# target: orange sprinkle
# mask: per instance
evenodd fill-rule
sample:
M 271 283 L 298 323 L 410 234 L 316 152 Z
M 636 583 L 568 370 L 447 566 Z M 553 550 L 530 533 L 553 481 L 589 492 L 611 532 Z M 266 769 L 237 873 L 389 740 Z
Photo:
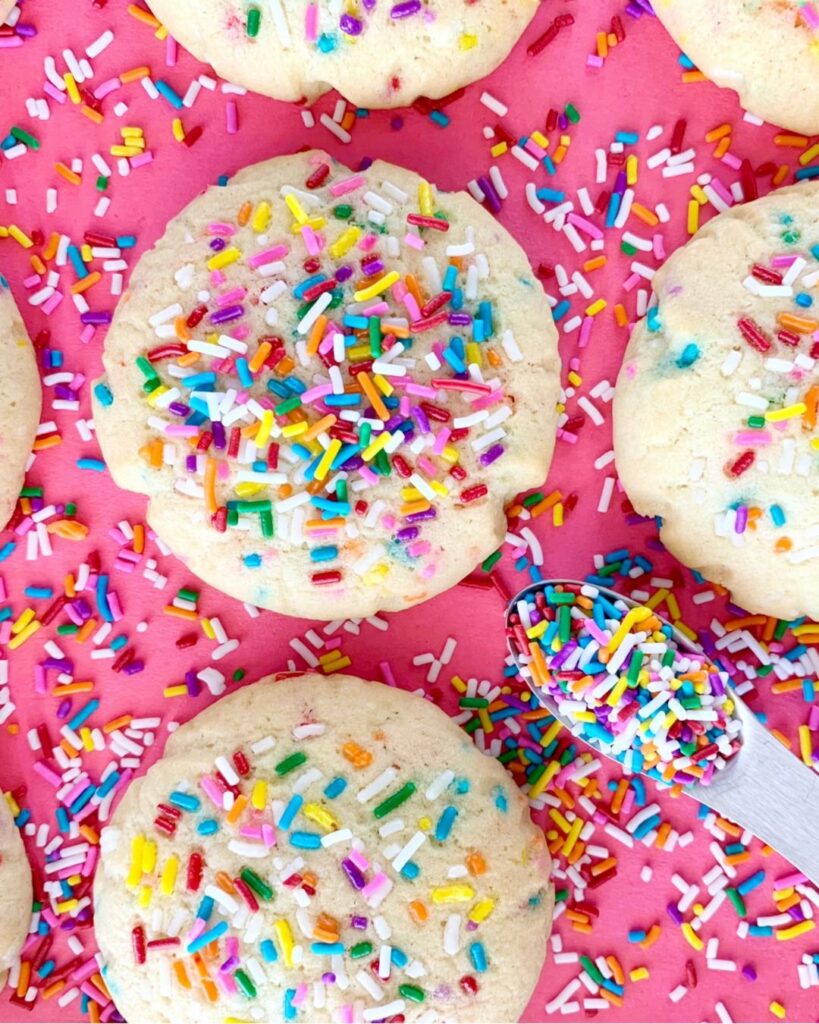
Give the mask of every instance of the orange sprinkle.
M 163 609 L 164 614 L 194 621 L 198 619 L 198 613 L 192 609 L 182 608 L 172 605 L 166 605 Z
M 76 693 L 90 692 L 94 687 L 94 683 L 90 681 L 81 681 L 68 684 L 56 685 L 52 693 L 56 696 L 64 696 Z
M 213 515 L 216 513 L 218 506 L 215 489 L 217 464 L 215 459 L 209 457 L 206 464 L 204 478 L 204 484 L 206 507 L 209 514 Z
M 162 27 L 162 24 L 154 15 L 135 4 L 129 4 L 127 8 L 128 13 L 134 18 L 151 27 L 157 29 Z
M 189 989 L 191 988 L 191 983 L 189 978 L 183 961 L 179 960 L 173 960 L 173 968 L 177 981 L 182 988 Z
M 684 84 L 689 84 L 708 81 L 706 77 L 700 70 L 690 70 L 682 73 L 681 80 Z
M 320 315 L 316 320 L 311 330 L 307 346 L 307 354 L 312 356 L 316 354 L 324 334 L 328 321 L 326 316 Z
M 55 166 L 55 170 L 70 183 L 76 185 L 80 185 L 82 180 L 81 177 L 64 164 L 62 162 L 58 162 Z
M 718 141 L 730 135 L 732 131 L 732 125 L 728 123 L 725 123 L 709 131 L 705 136 L 705 141 L 710 143 Z
M 659 219 L 655 213 L 640 203 L 632 202 L 631 211 L 640 219 L 642 220 L 650 226 L 655 226 L 659 223 Z
M 236 823 L 239 819 L 248 803 L 246 795 L 240 794 L 236 799 L 233 806 L 227 814 L 225 819 L 231 824 Z
M 141 554 L 144 550 L 144 543 L 145 535 L 144 526 L 141 524 L 135 524 L 133 528 L 133 549 L 136 554 Z
M 19 978 L 16 993 L 18 997 L 22 998 L 28 990 L 31 976 L 31 965 L 30 961 L 22 961 L 19 968 Z
M 91 121 L 97 124 L 101 124 L 105 118 L 102 113 L 92 108 L 86 104 L 82 104 L 81 109 L 82 114 Z M 97 1005 L 92 1003 L 88 1005 Z
M 75 640 L 80 643 L 83 643 L 90 638 L 96 627 L 96 620 L 92 618 L 87 620 L 75 635 Z
M 72 294 L 81 294 L 92 287 L 101 280 L 102 276 L 99 271 L 94 271 L 76 282 L 71 287 Z
M 39 438 L 38 437 L 32 446 L 32 451 L 39 451 L 48 449 L 60 445 L 62 442 L 62 437 L 58 434 L 53 434 L 48 436 Z
M 419 900 L 414 900 L 409 905 L 409 912 L 415 922 L 419 924 L 425 922 L 429 916 L 428 910 L 425 904 Z
M 342 755 L 355 767 L 359 769 L 367 767 L 372 763 L 373 755 L 352 741 L 345 744 L 342 748 Z
M 107 723 L 103 727 L 103 732 L 107 734 L 119 729 L 122 729 L 128 726 L 133 717 L 129 714 L 125 714 Z

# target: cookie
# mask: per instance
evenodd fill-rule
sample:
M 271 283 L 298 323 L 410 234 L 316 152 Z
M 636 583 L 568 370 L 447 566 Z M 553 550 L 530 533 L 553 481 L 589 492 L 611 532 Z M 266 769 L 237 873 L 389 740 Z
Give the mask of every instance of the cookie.
M 0 24 L 4 23 L 10 13 L 16 4 L 16 0 L 0 0 Z
M 31 874 L 22 839 L 14 821 L 5 796 L 0 792 L 0 984 L 4 983 L 5 974 L 16 962 L 27 936 L 32 912 L 32 885 Z
M 661 540 L 681 561 L 732 591 L 734 601 L 751 611 L 790 620 L 802 615 L 819 619 L 819 502 L 819 433 L 817 429 L 819 326 L 816 286 L 819 281 L 819 223 L 816 218 L 819 184 L 802 184 L 720 214 L 669 259 L 654 277 L 655 298 L 646 318 L 635 327 L 617 385 L 614 406 L 615 453 L 620 478 L 637 512 L 662 517 Z
M 797 132 L 811 135 L 819 132 L 819 96 L 815 87 L 819 38 L 819 23 L 811 6 L 800 0 L 654 0 L 653 6 L 657 16 L 683 51 L 706 76 L 718 85 L 737 91 L 742 107 L 763 119 Z
M 34 352 L 5 278 L 0 273 L 0 349 L 2 356 L 0 363 L 0 528 L 5 526 L 12 514 L 24 480 L 25 471 L 39 422 L 41 407 L 41 392 L 39 376 Z
M 173 220 L 162 240 L 138 263 L 106 339 L 104 362 L 108 378 L 94 388 L 97 433 L 111 473 L 120 486 L 149 495 L 149 523 L 195 574 L 236 598 L 284 613 L 326 619 L 405 609 L 457 583 L 501 544 L 506 531 L 504 504 L 521 490 L 543 483 L 553 451 L 559 392 L 557 337 L 545 295 L 521 248 L 467 193 L 440 194 L 415 174 L 381 162 L 355 174 L 317 151 L 265 162 L 241 172 L 227 187 L 210 189 Z
M 259 1021 L 377 1021 L 401 1016 L 408 1021 L 508 1021 L 519 1017 L 540 974 L 553 911 L 549 855 L 543 833 L 532 823 L 526 801 L 498 762 L 484 756 L 441 710 L 415 695 L 351 677 L 307 675 L 280 681 L 271 676 L 218 702 L 171 735 L 163 758 L 130 787 L 101 838 L 101 858 L 94 889 L 96 934 L 107 965 L 102 973 L 119 1011 L 130 1021 L 188 1022 Z
M 384 0 L 350 5 L 334 0 L 277 0 L 249 4 L 242 0 L 150 0 L 150 8 L 175 38 L 199 59 L 210 63 L 222 78 L 283 101 L 313 100 L 335 87 L 356 107 L 385 108 L 410 104 L 420 95 L 438 99 L 490 73 L 504 60 L 539 8 L 538 0 Z

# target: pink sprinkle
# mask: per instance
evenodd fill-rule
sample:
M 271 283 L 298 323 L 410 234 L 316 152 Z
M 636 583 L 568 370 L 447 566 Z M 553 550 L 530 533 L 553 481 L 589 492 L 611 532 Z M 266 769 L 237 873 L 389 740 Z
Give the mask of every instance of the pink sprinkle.
M 278 245 L 250 256 L 246 261 L 250 267 L 255 268 L 262 266 L 268 263 L 275 262 L 283 258 L 289 251 L 287 246 L 283 245 Z
M 318 30 L 318 8 L 316 3 L 310 3 L 307 8 L 305 14 L 305 36 L 308 42 L 315 42 Z
M 225 113 L 226 121 L 226 130 L 228 134 L 237 134 L 239 126 L 238 109 L 235 101 L 231 100 L 226 103 Z
M 331 185 L 329 191 L 335 198 L 358 189 L 366 184 L 365 178 L 361 175 L 355 175 L 347 179 L 342 180 Z

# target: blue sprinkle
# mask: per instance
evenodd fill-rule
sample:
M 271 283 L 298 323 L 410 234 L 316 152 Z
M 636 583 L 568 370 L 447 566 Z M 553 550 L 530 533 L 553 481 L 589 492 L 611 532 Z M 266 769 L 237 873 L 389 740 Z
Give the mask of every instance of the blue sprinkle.
M 321 956 L 342 955 L 345 951 L 344 943 L 338 942 L 334 943 L 322 942 L 312 942 L 310 947 L 311 953 Z
M 282 812 L 281 816 L 278 823 L 278 827 L 283 830 L 289 829 L 299 812 L 303 804 L 303 799 L 299 794 L 294 794 Z
M 762 884 L 766 876 L 765 870 L 760 870 L 747 878 L 736 886 L 737 892 L 743 896 L 750 892 Z
M 430 112 L 429 116 L 432 121 L 440 126 L 444 127 L 448 126 L 450 122 L 450 118 L 442 112 L 437 110 L 434 110 Z
M 418 877 L 420 873 L 420 868 L 416 863 L 409 861 L 401 870 L 400 874 L 404 878 L 411 881 Z
M 89 458 L 88 457 L 77 459 L 76 464 L 79 469 L 90 470 L 97 472 L 104 472 L 106 468 L 105 462 L 101 459 Z
M 563 319 L 570 310 L 570 301 L 565 299 L 556 305 L 552 311 L 553 320 L 556 323 Z
M 220 827 L 218 821 L 212 818 L 208 818 L 201 821 L 197 824 L 197 833 L 201 835 L 212 835 L 218 832 Z
M 201 800 L 195 795 L 178 791 L 173 791 L 169 797 L 169 803 L 178 808 L 188 812 L 197 812 L 201 807 Z
M 75 730 L 82 726 L 89 717 L 96 711 L 100 704 L 99 699 L 93 698 L 88 701 L 83 708 L 79 709 L 67 723 L 68 727 Z
M 312 561 L 316 562 L 331 561 L 338 557 L 338 547 L 334 545 L 327 545 L 310 550 L 310 557 Z
M 31 598 L 42 598 L 46 599 L 53 596 L 53 589 L 49 587 L 43 587 L 29 586 L 24 589 L 24 596 Z
M 795 295 L 795 300 L 796 304 L 804 308 L 810 308 L 813 304 L 813 298 L 807 293 L 801 292 Z
M 775 526 L 780 527 L 786 523 L 786 517 L 784 512 L 779 504 L 775 504 L 770 507 L 770 516 Z
M 435 839 L 440 842 L 444 842 L 449 836 L 453 825 L 458 814 L 458 809 L 449 804 L 442 813 L 435 827 Z
M 329 799 L 335 799 L 343 793 L 347 786 L 347 781 L 340 777 L 336 777 L 324 788 L 324 795 Z
M 482 973 L 487 970 L 487 959 L 485 950 L 481 942 L 475 941 L 469 947 L 469 954 L 473 969 L 477 972 Z
M 252 553 L 244 556 L 243 560 L 246 567 L 251 568 L 258 568 L 262 563 L 262 555 L 257 553 Z
M 157 90 L 163 98 L 167 100 L 174 109 L 182 109 L 184 105 L 183 100 L 179 95 L 168 83 L 158 78 L 154 83 Z
M 321 836 L 317 833 L 296 831 L 289 834 L 289 840 L 292 846 L 301 849 L 319 849 L 321 846 Z
M 264 939 L 260 944 L 260 950 L 263 958 L 266 962 L 270 963 L 277 962 L 278 956 L 274 943 L 269 939 Z
M 229 929 L 229 923 L 223 920 L 219 922 L 212 928 L 204 932 L 187 945 L 187 953 L 192 954 L 203 948 L 211 942 L 221 937 Z

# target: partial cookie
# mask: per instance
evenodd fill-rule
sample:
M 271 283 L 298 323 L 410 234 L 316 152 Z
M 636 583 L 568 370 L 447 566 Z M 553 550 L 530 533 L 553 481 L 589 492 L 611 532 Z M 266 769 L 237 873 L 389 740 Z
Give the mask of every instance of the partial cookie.
M 307 675 L 278 682 L 271 676 L 222 700 L 171 735 L 163 758 L 130 787 L 103 835 L 94 892 L 96 935 L 107 964 L 103 974 L 118 1009 L 128 1021 L 195 1022 L 308 1020 L 316 1022 L 396 1019 L 411 1021 L 483 1022 L 518 1019 L 540 974 L 553 912 L 549 854 L 543 833 L 532 823 L 526 801 L 498 762 L 481 754 L 462 731 L 432 703 L 399 690 L 345 676 Z
M 303 0 L 278 0 L 249 4 L 242 0 L 150 0 L 150 7 L 175 38 L 199 59 L 210 63 L 220 76 L 260 93 L 286 101 L 313 100 L 334 87 L 354 105 L 375 108 L 409 105 L 420 95 L 438 99 L 490 73 L 504 60 L 538 9 L 538 0 L 385 0 L 351 5 L 329 0 L 306 4 Z
M 559 387 L 557 336 L 544 293 L 519 245 L 467 193 L 439 194 L 416 174 L 381 162 L 355 174 L 318 151 L 266 162 L 241 172 L 226 188 L 212 188 L 183 211 L 135 269 L 105 342 L 106 382 L 94 388 L 96 433 L 116 483 L 149 496 L 149 523 L 195 574 L 240 600 L 290 614 L 328 619 L 406 608 L 431 597 L 459 581 L 501 544 L 506 528 L 504 504 L 521 490 L 544 482 L 554 445 Z
M 819 72 L 819 30 L 805 0 L 654 0 L 654 10 L 675 41 L 700 70 L 716 84 L 737 91 L 743 108 L 770 122 L 807 135 L 819 133 L 819 93 L 816 88 L 816 77 Z
M 752 611 L 788 619 L 804 615 L 819 620 L 819 432 L 817 428 L 819 327 L 816 286 L 819 282 L 819 184 L 803 184 L 718 215 L 668 260 L 654 278 L 656 302 L 634 331 L 618 381 L 614 406 L 615 450 L 619 475 L 638 513 L 662 517 L 662 541 L 683 562 L 732 591 L 735 602 Z
M 0 273 L 0 394 L 0 528 L 4 527 L 11 516 L 24 481 L 25 469 L 36 434 L 41 408 L 41 386 L 34 352 L 5 278 Z
M 16 0 L 0 0 L 0 25 L 4 22 L 16 4 Z
M 5 974 L 16 962 L 27 936 L 32 912 L 32 885 L 31 874 L 22 839 L 12 816 L 5 795 L 0 791 L 0 984 L 4 980 Z

